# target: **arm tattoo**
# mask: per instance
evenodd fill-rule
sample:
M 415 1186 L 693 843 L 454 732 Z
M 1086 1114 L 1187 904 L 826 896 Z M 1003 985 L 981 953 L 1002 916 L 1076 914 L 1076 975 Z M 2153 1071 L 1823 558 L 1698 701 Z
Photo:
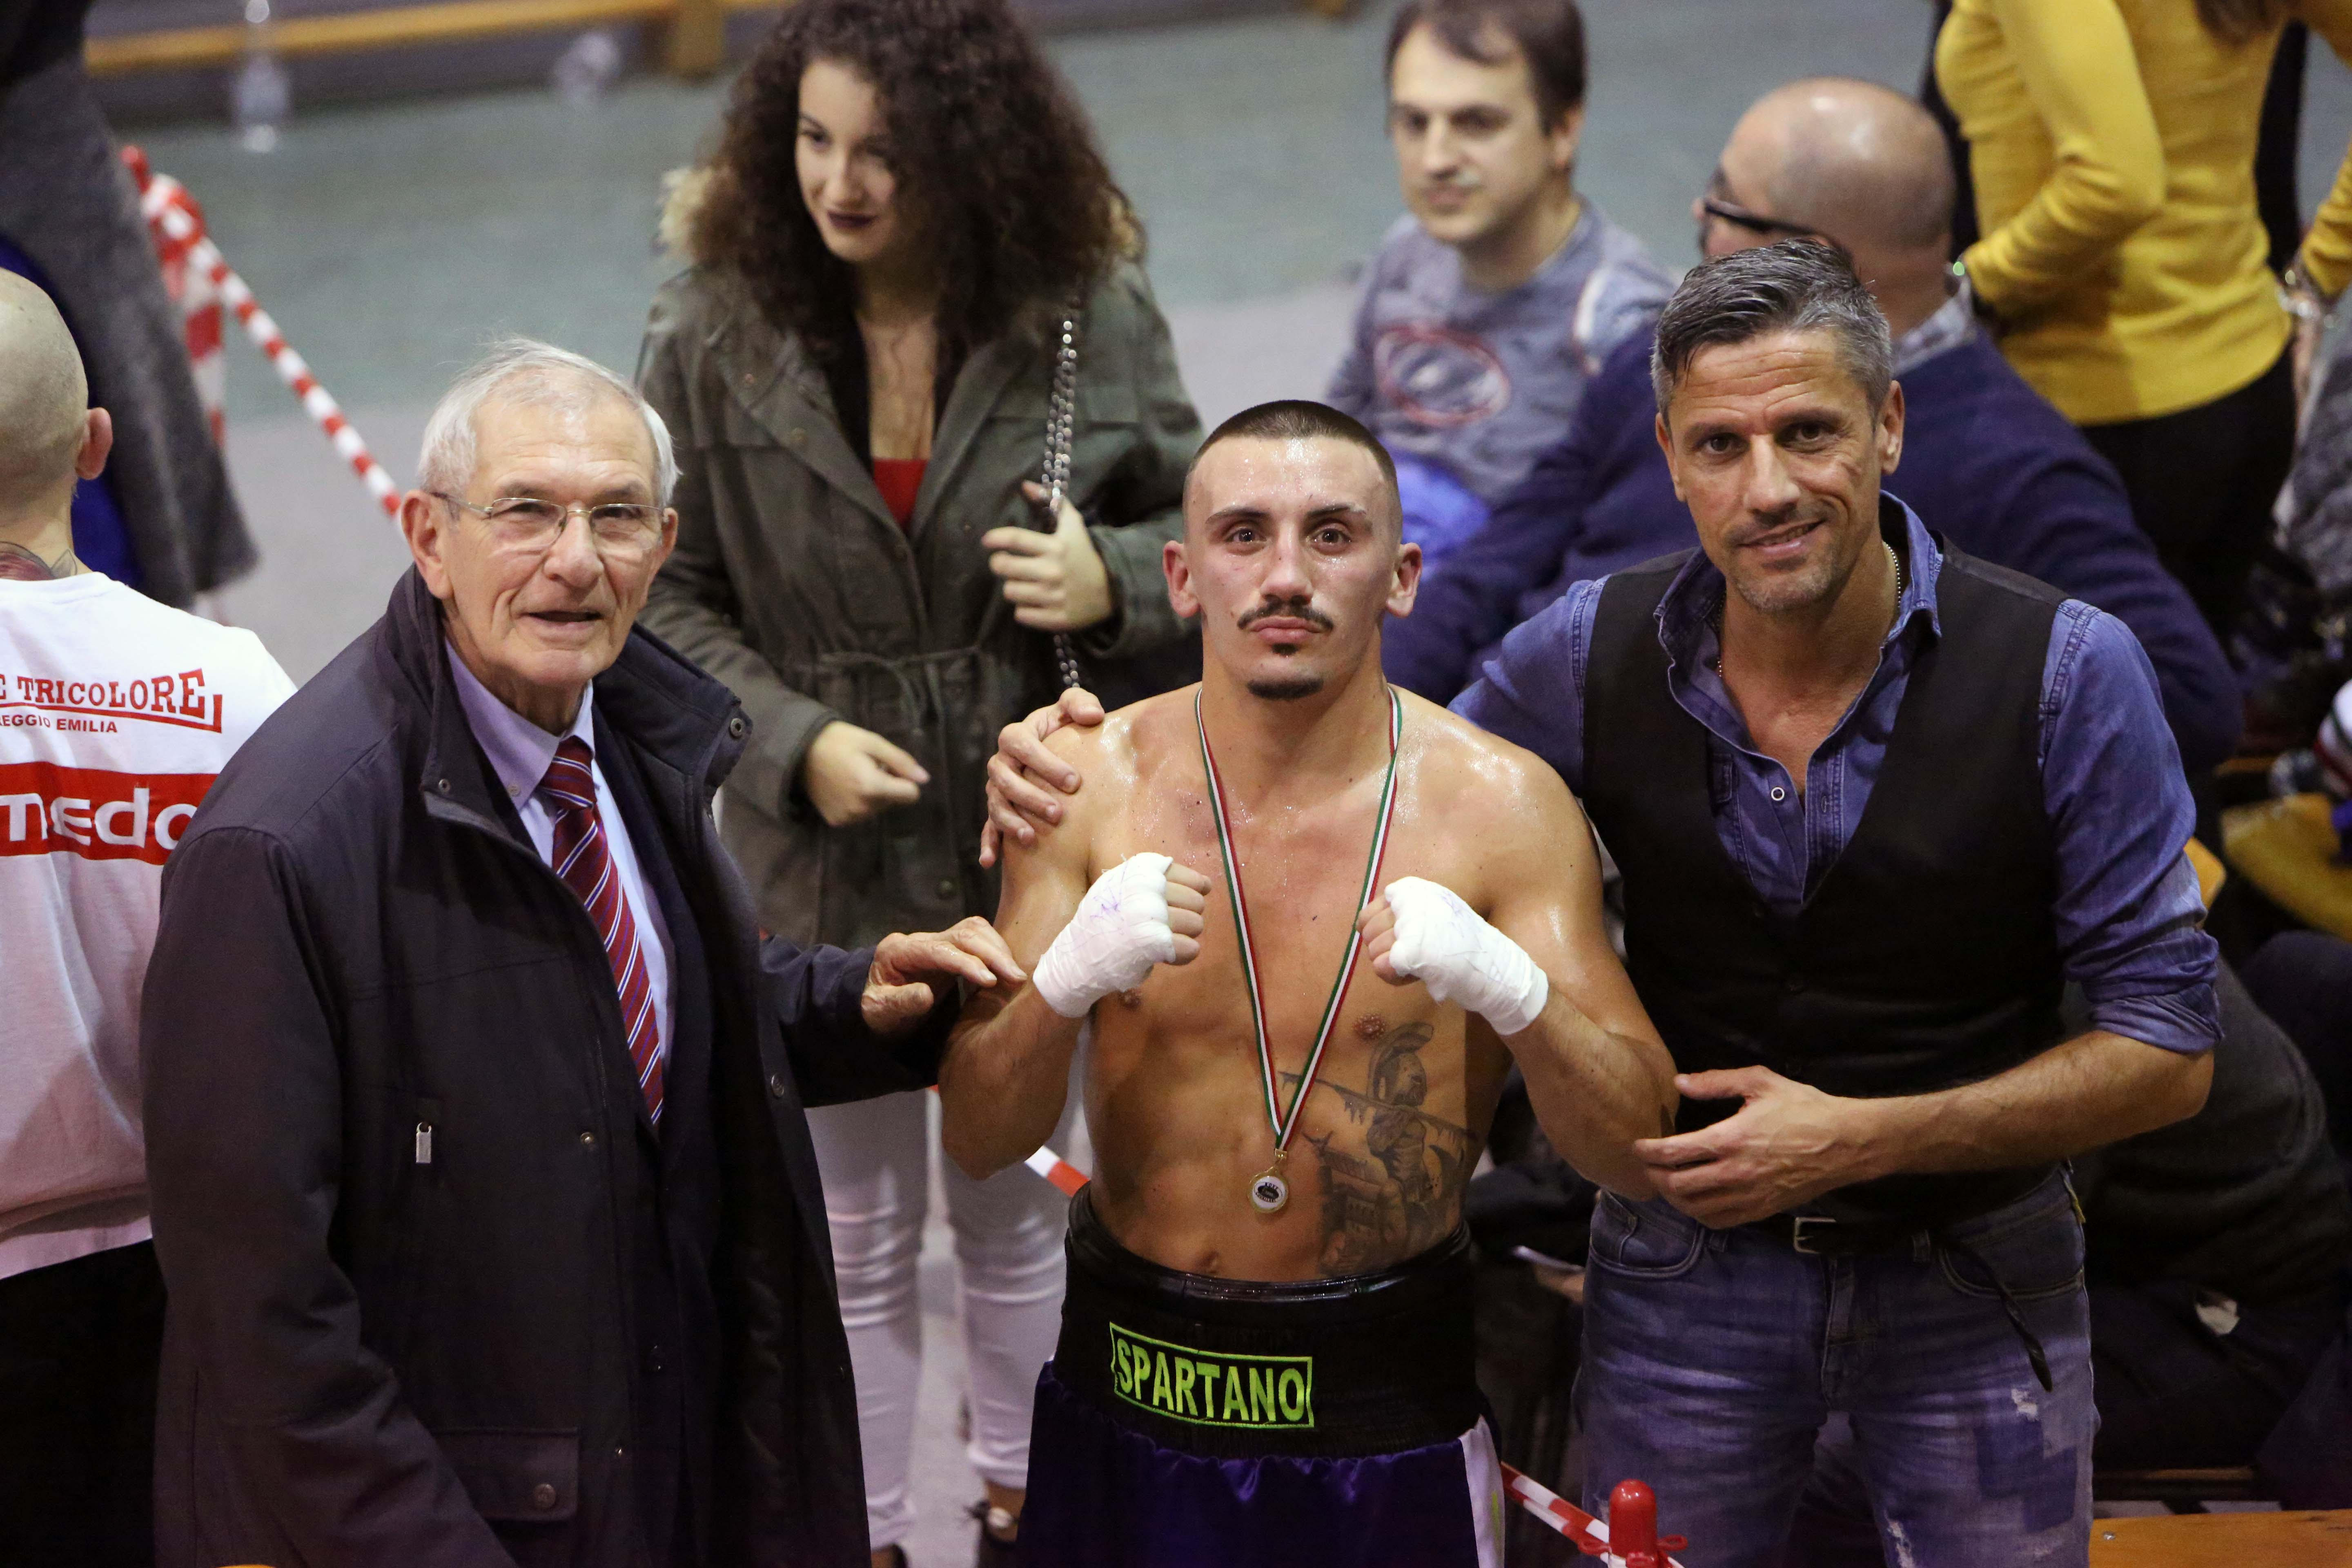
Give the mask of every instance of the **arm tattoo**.
M 30 581 L 47 581 L 77 574 L 87 570 L 74 555 L 70 546 L 54 562 L 47 562 L 27 547 L 9 542 L 0 542 L 0 580 Z
M 1430 1025 L 1417 1022 L 1391 1030 L 1372 1047 L 1366 1092 L 1322 1080 L 1315 1087 L 1340 1100 L 1348 1125 L 1364 1129 L 1361 1146 L 1349 1147 L 1339 1130 L 1305 1139 L 1316 1151 L 1324 1185 L 1322 1267 L 1334 1275 L 1386 1267 L 1436 1245 L 1452 1230 L 1480 1142 L 1469 1130 L 1425 1112 L 1429 1079 L 1420 1054 L 1433 1034 Z M 1284 1074 L 1285 1081 L 1295 1086 L 1299 1075 Z

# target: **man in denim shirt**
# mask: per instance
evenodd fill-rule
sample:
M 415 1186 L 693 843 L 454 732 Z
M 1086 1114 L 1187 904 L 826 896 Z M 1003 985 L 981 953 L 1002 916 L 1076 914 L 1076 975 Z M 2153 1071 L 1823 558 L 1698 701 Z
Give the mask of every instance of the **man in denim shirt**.
M 2193 1113 L 2204 1100 L 2219 1025 L 2195 880 L 2182 854 L 2193 814 L 2148 661 L 2119 621 L 2032 581 L 1945 549 L 1879 481 L 1900 455 L 1904 416 L 1885 321 L 1842 255 L 1801 239 L 1717 258 L 1689 275 L 1660 321 L 1657 429 L 1702 549 L 1581 585 L 1514 632 L 1455 710 L 1555 763 L 1624 870 L 1629 972 L 1682 1071 L 1680 1131 L 1640 1145 L 1659 1194 L 1641 1203 L 1604 1194 L 1594 1217 L 1580 1405 L 1589 1438 L 1588 1505 L 1627 1475 L 1653 1484 L 1687 1568 L 1771 1562 L 1811 1467 L 1815 1433 L 1832 1412 L 1850 1417 L 1890 1560 L 1958 1565 L 2086 1563 L 2094 1413 L 2079 1225 L 2057 1162 Z M 2090 998 L 2089 1031 L 2065 1038 L 2057 997 L 2070 979 Z

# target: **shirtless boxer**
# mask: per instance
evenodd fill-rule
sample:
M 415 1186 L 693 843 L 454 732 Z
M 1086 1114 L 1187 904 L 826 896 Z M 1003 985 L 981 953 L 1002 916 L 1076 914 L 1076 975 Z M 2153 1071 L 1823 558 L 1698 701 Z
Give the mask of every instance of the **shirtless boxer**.
M 1006 999 L 975 995 L 940 1070 L 946 1149 L 976 1177 L 1027 1156 L 1056 1124 L 1082 1024 L 1093 1018 L 1087 1100 L 1098 1171 L 1073 1205 L 1063 1336 L 1039 1385 L 1021 1552 L 1032 1568 L 1499 1563 L 1499 1477 L 1473 1375 L 1468 1247 L 1459 1206 L 1507 1068 L 1516 1059 L 1554 1144 L 1595 1180 L 1634 1195 L 1652 1190 L 1629 1146 L 1673 1120 L 1672 1065 L 1602 934 L 1593 844 L 1578 806 L 1549 766 L 1381 679 L 1381 619 L 1411 610 L 1420 552 L 1402 542 L 1392 468 L 1360 425 L 1320 405 L 1284 403 L 1236 415 L 1204 443 L 1185 489 L 1186 538 L 1165 550 L 1171 601 L 1203 626 L 1204 681 L 1049 741 L 1087 780 L 1057 828 L 1008 849 L 998 925 L 1034 980 Z

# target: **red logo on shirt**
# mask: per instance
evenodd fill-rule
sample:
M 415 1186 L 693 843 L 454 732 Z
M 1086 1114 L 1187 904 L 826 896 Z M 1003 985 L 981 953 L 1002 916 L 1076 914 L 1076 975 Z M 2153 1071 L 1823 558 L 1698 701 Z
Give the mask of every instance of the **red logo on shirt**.
M 37 727 L 112 733 L 118 726 L 105 721 L 132 720 L 219 733 L 223 727 L 224 700 L 218 693 L 207 692 L 202 668 L 133 679 L 75 679 L 20 674 L 0 677 L 0 710 L 15 710 L 24 720 L 37 712 L 50 717 L 31 721 Z
M 137 774 L 69 767 L 37 762 L 0 765 L 0 857 L 64 853 L 92 860 L 137 859 L 159 866 L 165 861 L 214 780 L 214 774 Z
M 1401 323 L 1382 330 L 1374 347 L 1374 371 L 1382 398 L 1407 417 L 1426 427 L 1450 430 L 1478 423 L 1503 412 L 1510 404 L 1512 389 L 1509 374 L 1499 357 L 1480 337 L 1433 323 Z

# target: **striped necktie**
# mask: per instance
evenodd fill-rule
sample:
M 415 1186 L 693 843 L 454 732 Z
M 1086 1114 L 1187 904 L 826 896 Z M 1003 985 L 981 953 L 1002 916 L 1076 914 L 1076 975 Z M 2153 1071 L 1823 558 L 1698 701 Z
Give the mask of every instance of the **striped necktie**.
M 614 979 L 631 1058 L 652 1121 L 658 1126 L 663 1108 L 663 1056 L 649 980 L 638 953 L 636 923 L 624 894 L 597 809 L 590 747 L 577 736 L 564 737 L 539 788 L 551 804 L 554 824 L 551 859 L 556 873 L 581 900 L 603 942 Z

